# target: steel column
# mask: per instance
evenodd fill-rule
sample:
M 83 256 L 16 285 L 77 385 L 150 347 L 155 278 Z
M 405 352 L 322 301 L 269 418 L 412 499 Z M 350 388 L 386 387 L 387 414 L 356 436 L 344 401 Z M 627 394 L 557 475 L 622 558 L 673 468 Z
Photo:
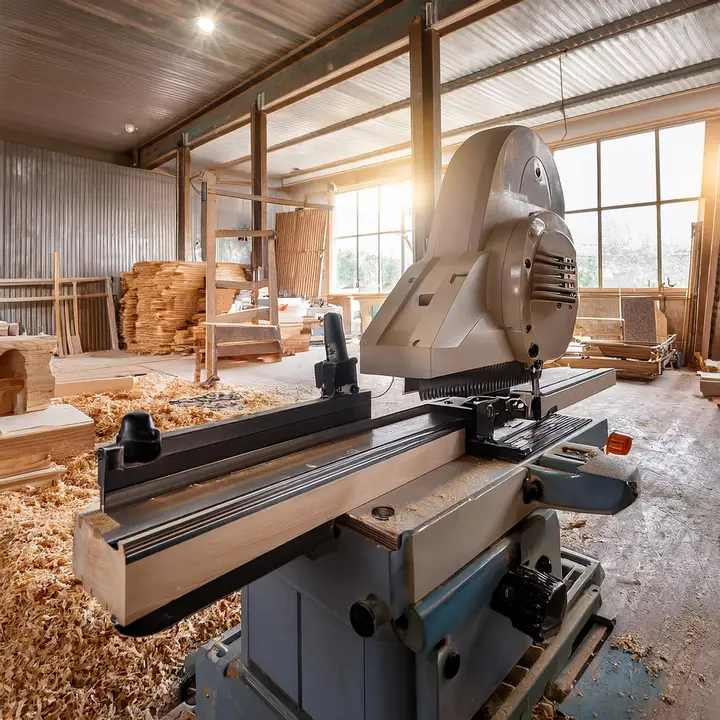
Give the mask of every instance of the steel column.
M 176 153 L 176 175 L 177 197 L 177 220 L 176 224 L 177 236 L 177 259 L 183 261 L 187 259 L 189 253 L 192 258 L 191 207 L 191 195 L 192 189 L 190 184 L 191 164 L 191 158 L 190 149 L 186 146 L 178 146 Z
M 435 206 L 440 188 L 442 167 L 440 97 L 440 51 L 439 34 L 431 28 L 431 17 L 414 18 L 410 25 L 411 144 L 413 195 L 413 242 L 414 260 L 418 261 L 424 254 L 430 232 Z M 428 15 L 433 4 L 427 3 Z

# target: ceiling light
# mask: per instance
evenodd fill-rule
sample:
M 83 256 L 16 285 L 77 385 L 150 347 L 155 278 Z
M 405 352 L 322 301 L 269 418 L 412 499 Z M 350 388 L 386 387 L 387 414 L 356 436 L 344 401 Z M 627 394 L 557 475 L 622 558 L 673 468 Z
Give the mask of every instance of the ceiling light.
M 215 28 L 215 23 L 213 19 L 205 16 L 197 17 L 196 23 L 200 31 L 206 34 L 212 34 Z
M 134 133 L 137 129 L 137 127 L 132 123 L 126 123 L 124 127 L 125 131 L 128 133 Z

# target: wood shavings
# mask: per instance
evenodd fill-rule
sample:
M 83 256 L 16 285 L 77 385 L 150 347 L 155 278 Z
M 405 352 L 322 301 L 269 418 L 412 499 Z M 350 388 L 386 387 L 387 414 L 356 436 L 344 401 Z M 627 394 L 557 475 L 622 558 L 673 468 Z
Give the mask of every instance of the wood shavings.
M 632 655 L 633 660 L 637 662 L 642 659 L 648 656 L 652 649 L 650 645 L 644 645 L 638 641 L 632 634 L 615 636 L 611 642 L 611 647 L 628 653 Z
M 572 520 L 567 523 L 567 529 L 576 529 L 584 527 L 588 524 L 586 519 L 579 519 L 577 520 Z
M 73 575 L 71 563 L 74 515 L 98 499 L 95 453 L 90 452 L 67 460 L 67 472 L 55 486 L 0 494 L 0 654 L 0 718 L 19 720 L 119 719 L 156 720 L 175 704 L 184 655 L 240 621 L 240 595 L 236 594 L 196 614 L 171 629 L 149 638 L 124 638 L 116 633 L 106 612 L 86 593 Z M 137 381 L 133 392 L 64 399 L 95 419 L 97 442 L 111 440 L 117 432 L 121 417 L 130 410 L 143 409 L 150 411 L 161 431 L 229 417 L 225 414 L 190 407 L 172 408 L 168 400 L 207 392 L 192 383 L 149 376 Z M 242 394 L 246 412 L 264 410 L 284 404 L 283 396 L 233 388 Z
M 551 720 L 558 717 L 557 711 L 555 705 L 547 699 L 543 697 L 535 706 L 532 713 L 531 720 Z

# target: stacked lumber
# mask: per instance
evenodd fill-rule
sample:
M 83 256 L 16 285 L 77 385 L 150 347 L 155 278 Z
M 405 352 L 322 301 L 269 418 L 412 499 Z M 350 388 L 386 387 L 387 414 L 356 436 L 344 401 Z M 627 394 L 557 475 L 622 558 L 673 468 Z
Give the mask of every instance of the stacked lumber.
M 46 409 L 19 415 L 0 417 L 0 491 L 13 490 L 27 485 L 42 486 L 52 483 L 67 469 L 58 463 L 93 449 L 94 445 L 94 421 L 71 405 L 53 405 Z
M 564 356 L 556 361 L 556 365 L 590 369 L 615 368 L 618 377 L 652 379 L 663 373 L 675 356 L 676 335 L 672 335 L 661 343 L 619 342 L 600 340 L 582 340 L 571 342 Z
M 204 302 L 206 267 L 204 263 L 163 261 L 135 263 L 132 272 L 122 274 L 123 296 L 121 303 L 121 330 L 127 350 L 141 354 L 164 354 L 191 349 L 193 344 L 192 328 L 204 320 L 204 305 L 200 306 L 200 301 Z M 218 263 L 218 277 L 231 280 L 246 280 L 244 266 L 233 263 Z M 237 290 L 220 290 L 218 300 L 230 307 Z
M 276 241 L 278 292 L 280 296 L 314 298 L 319 295 L 323 254 L 324 250 L 328 213 L 322 210 L 302 209 L 294 212 L 280 213 L 276 215 Z
M 50 367 L 50 360 L 57 347 L 56 338 L 51 336 L 26 336 L 0 337 L 0 415 L 11 412 L 19 414 L 47 408 L 54 394 L 55 380 Z

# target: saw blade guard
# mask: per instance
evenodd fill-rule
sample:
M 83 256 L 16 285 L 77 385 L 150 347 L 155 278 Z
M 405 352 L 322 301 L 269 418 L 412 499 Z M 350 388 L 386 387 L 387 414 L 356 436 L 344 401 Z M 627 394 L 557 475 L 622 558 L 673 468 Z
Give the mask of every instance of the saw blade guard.
M 564 220 L 564 199 L 557 169 L 549 149 L 535 133 L 524 127 L 508 126 L 481 132 L 464 142 L 451 160 L 442 185 L 425 256 L 407 270 L 386 299 L 362 336 L 360 350 L 360 372 L 409 378 L 435 378 L 506 363 L 522 363 L 526 366 L 562 355 L 571 338 L 578 307 L 576 253 L 570 232 Z

